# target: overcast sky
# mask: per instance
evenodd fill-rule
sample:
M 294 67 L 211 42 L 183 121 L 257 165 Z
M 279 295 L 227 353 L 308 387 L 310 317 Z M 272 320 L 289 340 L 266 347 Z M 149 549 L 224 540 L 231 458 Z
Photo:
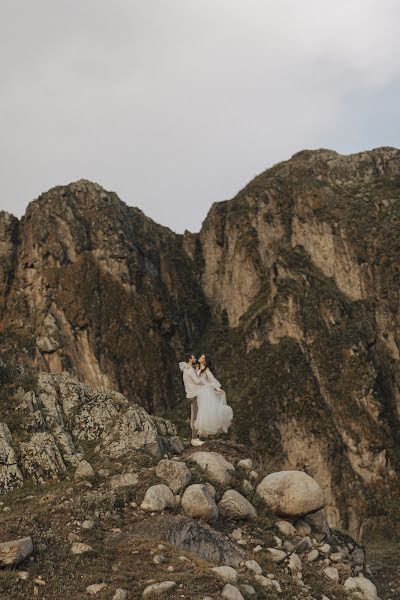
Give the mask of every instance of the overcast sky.
M 257 173 L 304 148 L 329 147 L 345 154 L 384 145 L 400 146 L 400 0 L 0 0 L 0 120 L 0 208 L 21 216 L 29 202 L 51 187 L 83 178 L 95 180 L 157 221 L 177 231 L 198 230 L 212 202 L 230 198 Z

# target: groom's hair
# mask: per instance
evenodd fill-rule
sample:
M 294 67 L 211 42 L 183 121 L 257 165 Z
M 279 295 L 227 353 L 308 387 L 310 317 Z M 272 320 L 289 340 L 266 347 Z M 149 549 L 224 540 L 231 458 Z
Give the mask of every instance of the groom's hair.
M 185 362 L 188 363 L 190 359 L 194 356 L 193 353 L 186 353 L 185 356 Z

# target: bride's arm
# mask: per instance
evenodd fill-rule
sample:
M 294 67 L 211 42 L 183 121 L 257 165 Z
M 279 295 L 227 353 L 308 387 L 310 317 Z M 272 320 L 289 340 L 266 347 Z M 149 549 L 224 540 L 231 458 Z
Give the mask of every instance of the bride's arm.
M 207 369 L 206 373 L 208 382 L 216 389 L 220 389 L 221 388 L 221 384 L 220 383 L 214 376 L 210 370 L 211 369 Z

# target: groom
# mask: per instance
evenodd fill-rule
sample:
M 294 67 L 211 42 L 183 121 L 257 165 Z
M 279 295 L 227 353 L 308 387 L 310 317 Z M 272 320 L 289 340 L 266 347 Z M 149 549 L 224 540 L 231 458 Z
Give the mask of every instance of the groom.
M 204 441 L 200 440 L 198 436 L 198 433 L 194 425 L 197 415 L 197 395 L 199 386 L 203 385 L 204 381 L 193 366 L 196 361 L 195 356 L 191 353 L 187 353 L 185 356 L 185 363 L 180 363 L 180 367 L 183 372 L 183 378 L 186 394 L 186 398 L 191 400 L 191 414 L 190 423 L 192 434 L 191 444 L 194 446 L 200 446 L 204 444 Z

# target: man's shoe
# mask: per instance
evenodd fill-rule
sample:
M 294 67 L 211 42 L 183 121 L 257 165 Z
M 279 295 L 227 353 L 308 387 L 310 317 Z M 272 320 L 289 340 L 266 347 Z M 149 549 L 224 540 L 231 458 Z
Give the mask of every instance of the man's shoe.
M 199 439 L 200 438 L 196 438 L 191 440 L 191 445 L 194 446 L 200 446 L 204 444 L 205 442 Z

